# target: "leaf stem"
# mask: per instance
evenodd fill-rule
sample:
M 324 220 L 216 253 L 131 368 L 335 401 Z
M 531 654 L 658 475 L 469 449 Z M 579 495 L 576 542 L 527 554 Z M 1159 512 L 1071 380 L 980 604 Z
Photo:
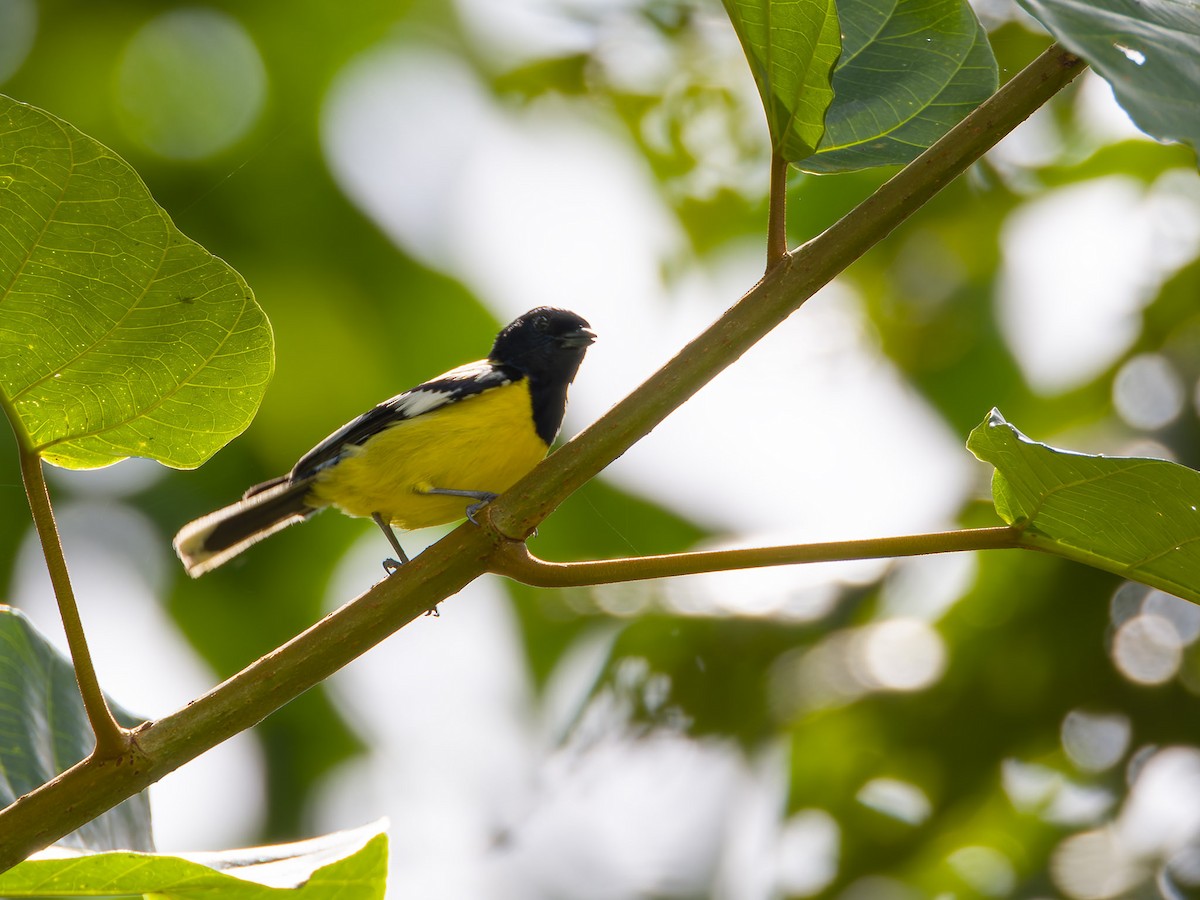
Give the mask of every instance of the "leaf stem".
M 36 452 L 19 441 L 19 455 L 23 480 L 34 524 L 41 544 L 63 624 L 85 710 L 97 741 L 92 755 L 99 759 L 115 759 L 129 752 L 131 741 L 130 732 L 119 725 L 109 708 L 99 684 L 71 583 L 44 476 L 42 460 Z
M 767 255 L 766 269 L 768 272 L 782 261 L 787 256 L 786 209 L 787 179 L 790 164 L 776 151 L 772 151 L 768 200 Z
M 562 563 L 545 561 L 533 556 L 523 542 L 506 542 L 491 559 L 490 570 L 526 584 L 541 587 L 573 587 L 750 568 L 850 560 L 900 557 L 975 550 L 1018 548 L 1021 530 L 1010 526 L 999 526 L 878 538 L 767 547 L 692 552 L 632 558 Z

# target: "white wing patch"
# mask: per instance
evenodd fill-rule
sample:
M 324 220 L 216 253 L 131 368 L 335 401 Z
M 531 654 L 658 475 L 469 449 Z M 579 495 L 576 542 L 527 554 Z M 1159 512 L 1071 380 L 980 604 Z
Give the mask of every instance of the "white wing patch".
M 465 387 L 473 384 L 488 383 L 482 392 L 511 383 L 508 378 L 498 378 L 498 372 L 490 363 L 483 361 L 469 363 L 446 372 L 434 379 L 393 398 L 384 404 L 396 415 L 405 419 L 411 419 L 463 398 Z
M 430 390 L 416 389 L 407 393 L 394 404 L 393 409 L 397 414 L 405 419 L 412 419 L 446 404 L 455 396 L 456 392 L 452 390 Z

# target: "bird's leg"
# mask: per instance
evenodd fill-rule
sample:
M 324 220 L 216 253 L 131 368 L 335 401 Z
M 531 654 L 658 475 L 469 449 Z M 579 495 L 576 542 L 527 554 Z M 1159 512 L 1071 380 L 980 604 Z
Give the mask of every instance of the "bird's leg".
M 389 576 L 399 570 L 401 566 L 409 561 L 394 532 L 381 513 L 376 512 L 371 515 L 373 520 L 383 532 L 399 558 L 399 560 L 390 558 L 384 560 L 382 565 Z
M 466 517 L 474 526 L 479 524 L 473 516 L 488 503 L 495 499 L 498 495 L 492 492 L 435 488 L 426 488 L 420 493 L 468 498 L 477 501 L 466 507 Z
M 382 564 L 388 576 L 395 574 L 404 564 L 408 563 L 409 559 L 399 542 L 394 532 L 388 523 L 380 513 L 372 513 L 372 518 L 385 534 L 400 560 L 389 558 L 384 560 Z M 437 605 L 426 611 L 425 615 L 438 617 L 440 614 Z

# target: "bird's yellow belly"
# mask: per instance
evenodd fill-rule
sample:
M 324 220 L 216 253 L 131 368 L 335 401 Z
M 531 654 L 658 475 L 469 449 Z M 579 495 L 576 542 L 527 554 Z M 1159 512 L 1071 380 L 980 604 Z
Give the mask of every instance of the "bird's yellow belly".
M 308 500 L 315 505 L 333 505 L 352 516 L 368 517 L 378 512 L 392 524 L 407 530 L 448 523 L 463 517 L 473 499 L 422 494 L 430 488 L 503 493 L 545 456 L 548 448 L 534 430 L 530 396 L 525 381 L 495 389 L 387 428 L 318 476 Z

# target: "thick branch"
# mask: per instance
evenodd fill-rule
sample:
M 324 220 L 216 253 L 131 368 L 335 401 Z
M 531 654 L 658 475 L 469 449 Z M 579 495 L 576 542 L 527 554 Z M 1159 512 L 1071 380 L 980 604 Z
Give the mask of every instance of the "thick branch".
M 490 562 L 490 571 L 538 587 L 573 587 L 730 570 L 821 562 L 898 557 L 977 550 L 1018 548 L 1021 530 L 1008 526 L 879 538 L 768 547 L 693 552 L 644 557 L 563 563 L 548 562 L 533 556 L 523 542 L 511 541 L 500 547 Z
M 486 509 L 484 530 L 465 524 L 403 568 L 402 574 L 388 579 L 181 710 L 136 732 L 141 755 L 122 765 L 89 758 L 0 813 L 0 870 L 7 868 L 287 703 L 486 571 L 499 541 L 494 530 L 521 540 L 566 497 L 634 443 L 870 247 L 877 242 L 1080 72 L 1084 65 L 1073 55 L 1052 47 L 943 139 L 822 236 L 787 256 L 727 314 L 608 414 L 541 464 L 515 488 Z

